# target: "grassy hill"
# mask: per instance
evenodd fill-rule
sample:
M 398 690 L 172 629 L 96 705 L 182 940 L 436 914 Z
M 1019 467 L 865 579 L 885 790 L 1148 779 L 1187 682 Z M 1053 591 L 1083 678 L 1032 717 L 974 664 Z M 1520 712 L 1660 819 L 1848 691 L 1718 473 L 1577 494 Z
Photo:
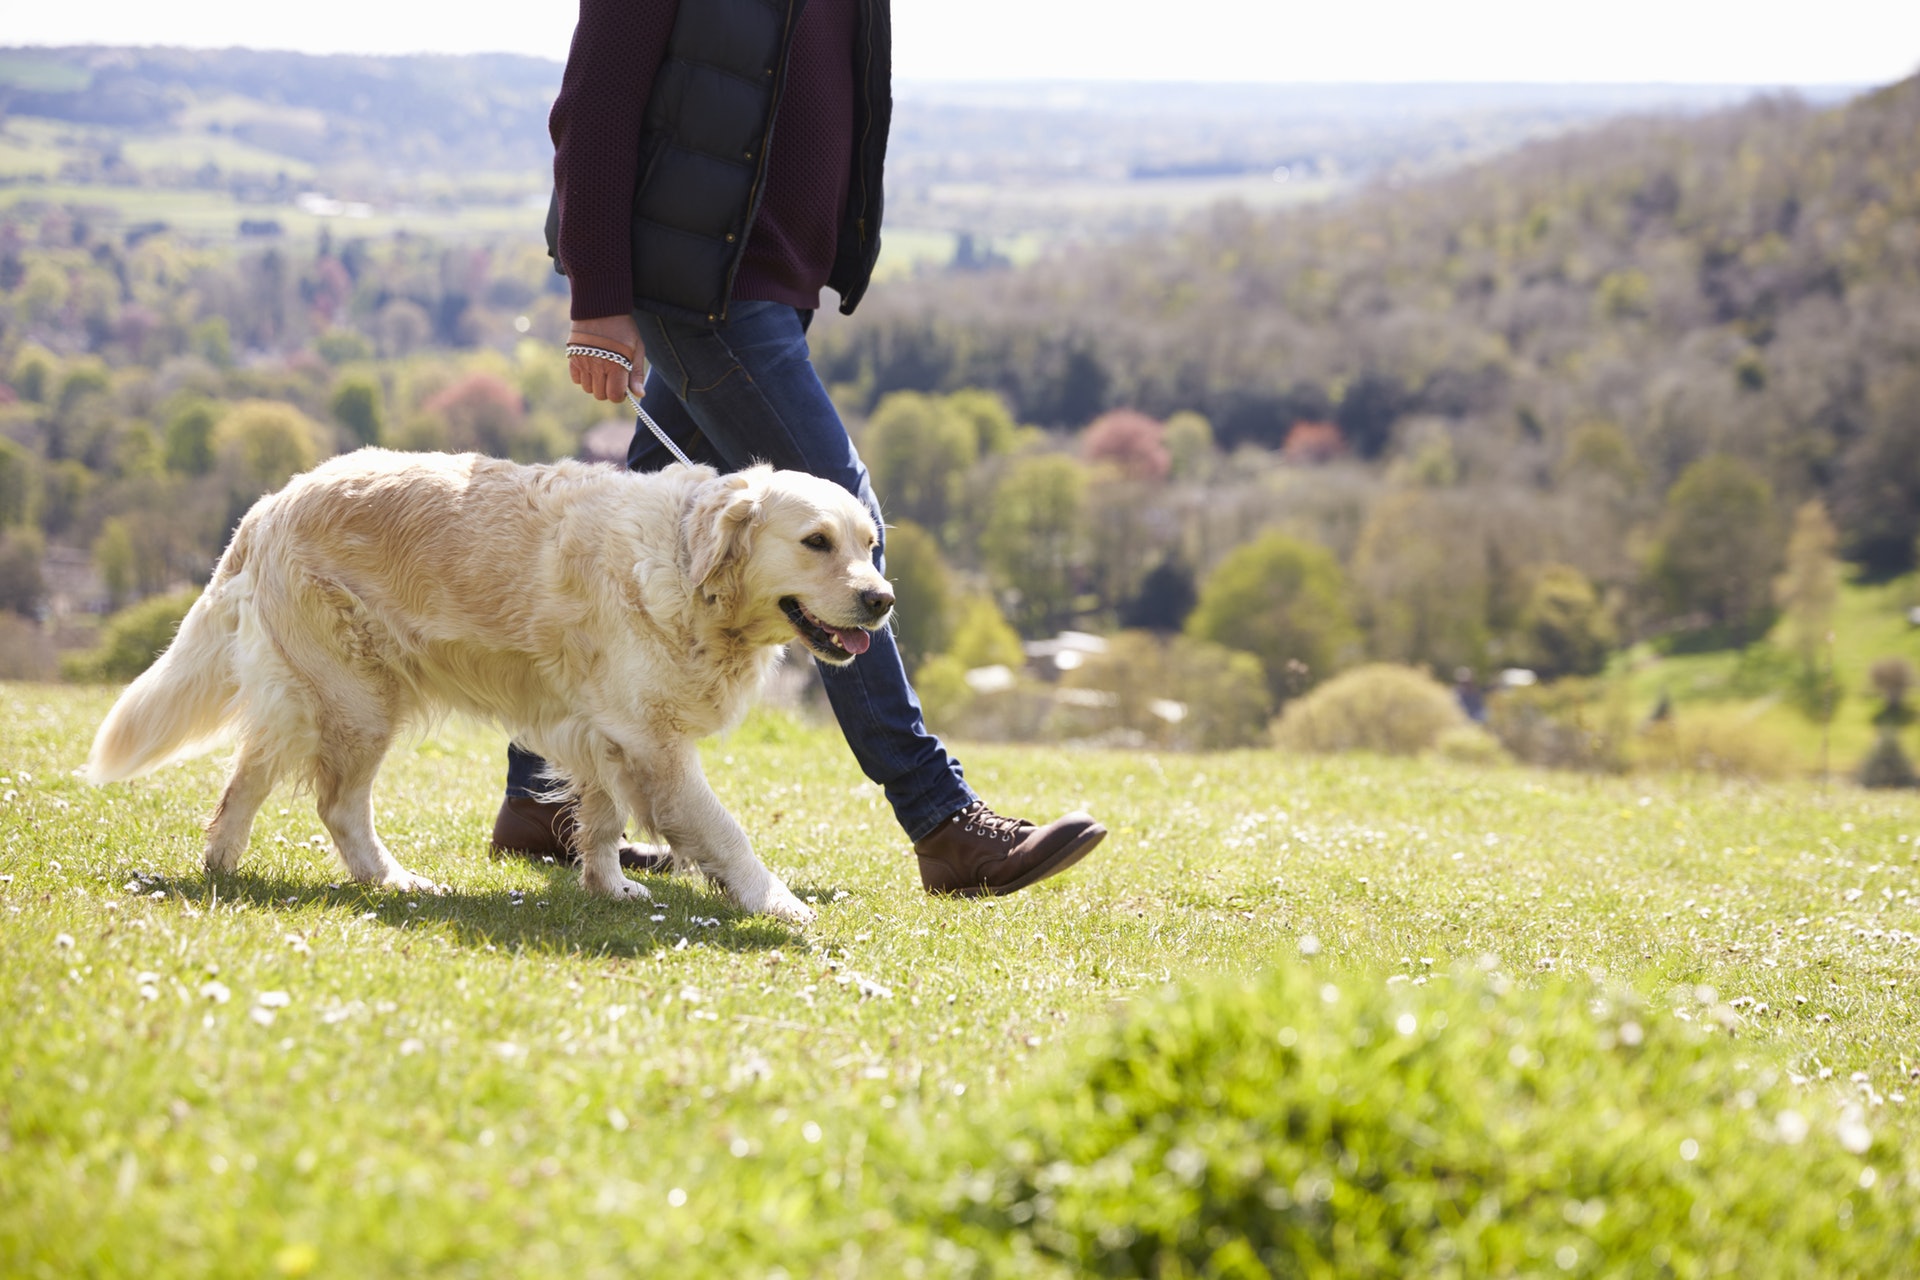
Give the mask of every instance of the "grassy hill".
M 109 210 L 131 226 L 159 222 L 196 239 L 230 240 L 241 223 L 274 224 L 287 234 L 311 236 L 328 226 L 374 237 L 400 230 L 446 237 L 535 237 L 547 190 L 551 153 L 545 118 L 560 71 L 553 61 L 504 55 L 387 57 L 317 56 L 265 51 L 89 48 L 0 50 L 0 208 L 56 202 Z M 372 207 L 344 220 L 300 207 L 303 191 Z
M 396 755 L 376 796 L 387 841 L 452 892 L 413 900 L 345 885 L 305 798 L 270 802 L 239 874 L 209 879 L 196 852 L 219 772 L 206 760 L 127 786 L 92 791 L 70 776 L 111 693 L 0 685 L 0 1071 L 0 1269 L 9 1274 L 630 1274 L 634 1265 L 679 1275 L 1893 1275 L 1919 1249 L 1920 801 L 1910 796 L 1250 753 L 1195 757 L 968 748 L 969 776 L 1005 809 L 1040 813 L 1085 803 L 1114 835 L 1071 875 L 1006 901 L 938 902 L 921 895 L 883 804 L 830 734 L 765 717 L 706 751 L 719 794 L 823 918 L 804 935 L 741 916 L 693 881 L 650 877 L 650 905 L 588 900 L 570 874 L 481 853 L 501 774 L 497 736 L 456 729 Z
M 1750 649 L 1698 654 L 1661 654 L 1651 646 L 1640 646 L 1622 655 L 1616 664 L 1631 696 L 1634 713 L 1644 716 L 1665 696 L 1684 718 L 1690 708 L 1732 713 L 1752 726 L 1753 732 L 1781 742 L 1790 752 L 1795 770 L 1810 775 L 1821 769 L 1823 744 L 1820 725 L 1788 699 L 1782 675 L 1790 675 L 1794 663 L 1785 650 L 1786 638 L 1778 628 L 1769 642 Z M 1874 661 L 1901 656 L 1920 670 L 1920 629 L 1909 622 L 1908 612 L 1920 603 L 1920 576 L 1880 583 L 1843 586 L 1833 620 L 1833 671 L 1840 693 L 1825 746 L 1827 767 L 1840 774 L 1855 769 L 1872 745 L 1877 733 L 1871 721 L 1881 702 L 1873 694 L 1867 674 Z

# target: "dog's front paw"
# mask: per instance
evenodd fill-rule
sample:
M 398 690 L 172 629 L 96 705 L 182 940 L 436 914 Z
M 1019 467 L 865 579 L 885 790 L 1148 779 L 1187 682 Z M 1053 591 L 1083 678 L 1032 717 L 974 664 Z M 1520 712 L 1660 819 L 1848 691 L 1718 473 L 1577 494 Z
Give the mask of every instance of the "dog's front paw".
M 753 913 L 767 915 L 796 926 L 807 926 L 817 918 L 817 912 L 799 899 L 777 878 L 769 875 L 766 883 L 753 893 L 735 893 L 731 895 L 742 908 Z
M 651 891 L 643 884 L 620 875 L 610 879 L 588 878 L 583 881 L 588 891 L 619 900 L 651 900 Z
M 387 874 L 380 883 L 385 887 L 401 892 L 439 895 L 448 892 L 447 887 L 419 874 L 401 868 L 397 868 Z
M 775 899 L 762 909 L 764 913 L 796 926 L 803 927 L 817 920 L 817 912 L 783 887 Z

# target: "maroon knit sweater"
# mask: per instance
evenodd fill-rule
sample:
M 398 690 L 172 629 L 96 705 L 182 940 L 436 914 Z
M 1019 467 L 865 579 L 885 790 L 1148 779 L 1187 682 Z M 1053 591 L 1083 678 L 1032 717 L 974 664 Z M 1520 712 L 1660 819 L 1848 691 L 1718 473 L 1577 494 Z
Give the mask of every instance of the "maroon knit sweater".
M 595 319 L 629 312 L 633 306 L 629 235 L 642 122 L 649 93 L 664 56 L 679 0 L 580 0 L 580 13 L 561 87 L 550 116 L 559 217 L 559 260 L 571 278 L 573 319 Z M 793 36 L 785 89 L 776 117 L 762 201 L 735 280 L 734 299 L 779 301 L 806 310 L 816 309 L 833 264 L 852 160 L 854 91 L 853 42 L 858 0 L 808 0 Z

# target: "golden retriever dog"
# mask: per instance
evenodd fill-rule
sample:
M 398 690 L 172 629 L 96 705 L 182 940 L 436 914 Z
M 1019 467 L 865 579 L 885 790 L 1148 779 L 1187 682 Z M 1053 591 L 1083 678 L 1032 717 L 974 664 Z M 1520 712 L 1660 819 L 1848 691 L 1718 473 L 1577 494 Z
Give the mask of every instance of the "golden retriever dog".
M 831 481 L 761 466 L 727 476 L 697 465 L 641 475 L 576 462 L 528 467 L 474 455 L 407 454 L 371 449 L 335 458 L 251 508 L 171 646 L 117 701 L 98 731 L 84 775 L 97 783 L 130 778 L 231 736 L 237 745 L 229 779 L 207 831 L 206 866 L 219 873 L 238 866 L 257 810 L 282 778 L 312 786 L 320 816 L 353 878 L 412 891 L 438 887 L 399 864 L 374 831 L 372 780 L 396 733 L 450 711 L 491 720 L 557 767 L 557 790 L 578 800 L 583 884 L 615 898 L 646 896 L 620 869 L 617 847 L 628 817 L 669 842 L 678 865 L 699 868 L 743 908 L 802 925 L 815 916 L 754 854 L 742 826 L 719 804 L 702 771 L 695 744 L 738 723 L 791 640 L 832 665 L 854 661 L 890 614 L 894 594 L 871 560 L 879 536 L 867 508 Z

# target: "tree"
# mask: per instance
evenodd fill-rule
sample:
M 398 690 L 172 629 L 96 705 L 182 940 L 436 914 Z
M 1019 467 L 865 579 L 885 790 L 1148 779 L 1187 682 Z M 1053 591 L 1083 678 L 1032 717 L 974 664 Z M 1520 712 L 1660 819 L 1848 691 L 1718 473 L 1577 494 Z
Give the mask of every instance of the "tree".
M 992 499 L 992 517 L 982 537 L 982 551 L 997 584 L 1013 598 L 1015 618 L 1024 634 L 1042 634 L 1064 625 L 1073 614 L 1074 572 L 1079 552 L 1079 528 L 1086 488 L 1085 472 L 1074 460 L 1060 455 L 1033 455 L 1016 460 Z
M 1617 642 L 1617 633 L 1590 581 L 1574 567 L 1555 564 L 1541 568 L 1530 592 L 1521 619 L 1522 652 L 1529 665 L 1544 679 L 1597 674 L 1605 667 L 1609 653 Z
M 0 529 L 32 523 L 36 508 L 37 468 L 34 458 L 25 448 L 0 435 Z
M 93 560 L 106 588 L 110 609 L 117 610 L 124 606 L 133 585 L 135 570 L 135 551 L 126 520 L 116 517 L 106 521 L 91 547 Z
M 1667 614 L 1708 643 L 1741 644 L 1764 633 L 1771 620 L 1771 581 L 1782 551 L 1771 486 L 1748 464 L 1728 454 L 1711 454 L 1690 466 L 1669 491 L 1648 576 Z
M 1869 680 L 1875 692 L 1882 700 L 1882 705 L 1873 718 L 1873 723 L 1880 726 L 1905 727 L 1915 717 L 1912 709 L 1907 706 L 1906 699 L 1915 684 L 1916 676 L 1913 665 L 1904 658 L 1893 656 L 1879 659 L 1872 663 L 1869 669 Z
M 1169 556 L 1156 564 L 1143 579 L 1136 595 L 1122 606 L 1119 617 L 1122 626 L 1160 633 L 1179 632 L 1195 608 L 1197 597 L 1192 571 L 1177 557 Z
M 216 455 L 240 477 L 263 493 L 276 490 L 295 474 L 311 469 L 327 453 L 325 428 L 290 405 L 274 401 L 252 400 L 236 403 L 220 420 L 212 437 Z
M 464 375 L 425 401 L 423 413 L 445 425 L 447 447 L 456 452 L 473 452 L 527 462 L 544 460 L 548 450 L 535 433 L 529 431 L 525 401 L 518 389 L 499 376 L 485 372 L 474 372 Z
M 1470 496 L 1416 489 L 1395 493 L 1375 503 L 1359 536 L 1353 558 L 1353 574 L 1368 630 L 1371 654 L 1382 660 L 1448 671 L 1460 666 L 1479 668 L 1486 665 L 1493 581 L 1486 537 L 1473 525 Z
M 1167 418 L 1163 440 L 1169 455 L 1171 477 L 1178 480 L 1192 480 L 1204 478 L 1216 454 L 1213 428 L 1207 418 L 1193 411 L 1182 411 Z
M 955 613 L 951 575 L 934 538 L 924 529 L 908 520 L 892 522 L 886 536 L 886 571 L 896 593 L 893 632 L 904 663 L 911 674 L 929 657 L 946 651 L 951 638 Z
M 213 402 L 200 398 L 193 398 L 182 405 L 169 417 L 165 429 L 164 462 L 168 470 L 187 475 L 203 475 L 211 470 L 215 461 L 213 438 L 218 416 L 217 406 Z
M 1391 439 L 1394 425 L 1406 408 L 1408 398 L 1404 387 L 1396 377 L 1367 371 L 1354 381 L 1341 396 L 1335 419 L 1350 448 L 1361 458 L 1372 459 L 1384 453 Z
M 875 491 L 888 515 L 908 518 L 938 536 L 946 535 L 966 473 L 980 455 L 980 420 L 953 409 L 946 398 L 914 392 L 893 392 L 882 400 L 867 424 L 860 450 L 871 472 Z
M 44 403 L 49 397 L 57 369 L 57 358 L 43 347 L 28 344 L 20 350 L 9 376 L 9 382 L 22 399 L 35 403 Z
M 1081 439 L 1081 456 L 1089 463 L 1111 463 L 1128 480 L 1155 482 L 1165 479 L 1170 469 L 1170 454 L 1164 443 L 1165 426 L 1157 420 L 1131 409 L 1116 409 L 1103 414 L 1089 425 Z
M 384 418 L 381 387 L 376 379 L 367 374 L 349 374 L 341 378 L 334 388 L 329 409 L 334 419 L 347 427 L 361 444 L 371 446 L 381 444 Z
M 994 392 L 969 387 L 946 396 L 946 407 L 972 426 L 976 442 L 976 456 L 983 458 L 1010 452 L 1014 447 L 1020 431 L 1001 396 Z
M 1298 691 L 1303 667 L 1305 683 L 1322 679 L 1347 662 L 1360 641 L 1346 599 L 1346 584 L 1336 559 L 1324 548 L 1278 533 L 1270 533 L 1229 553 L 1202 585 L 1197 606 L 1186 624 L 1186 635 L 1254 655 L 1260 662 L 1276 705 Z
M 1920 367 L 1910 368 L 1875 392 L 1869 428 L 1844 454 L 1835 487 L 1835 516 L 1844 535 L 1846 554 L 1874 577 L 1889 577 L 1913 568 L 1920 540 Z
M 1799 660 L 1801 701 L 1820 723 L 1829 721 L 1838 691 L 1832 684 L 1831 673 L 1822 673 L 1821 655 L 1826 649 L 1839 594 L 1841 566 L 1834 554 L 1838 536 L 1823 504 L 1817 498 L 1802 505 L 1796 512 L 1794 527 L 1788 541 L 1785 571 L 1773 580 L 1773 601 L 1784 617 L 1789 647 Z
M 988 666 L 1001 665 L 1017 670 L 1025 664 L 1024 652 L 1019 635 L 1006 620 L 990 596 L 973 594 L 959 603 L 948 654 L 960 663 L 962 671 Z
M 46 595 L 46 585 L 41 566 L 45 551 L 44 542 L 35 530 L 16 530 L 0 533 L 0 610 L 10 611 L 29 618 L 35 617 Z

